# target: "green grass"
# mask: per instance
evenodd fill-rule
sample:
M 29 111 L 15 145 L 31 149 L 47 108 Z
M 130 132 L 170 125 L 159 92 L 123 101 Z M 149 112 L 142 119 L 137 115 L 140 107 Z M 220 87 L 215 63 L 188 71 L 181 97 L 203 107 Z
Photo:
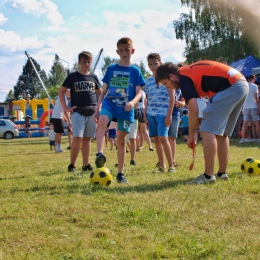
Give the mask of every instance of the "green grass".
M 201 143 L 198 144 L 195 166 L 192 172 L 188 170 L 192 157 L 192 152 L 181 139 L 178 140 L 176 161 L 181 164 L 176 173 L 153 174 L 157 160 L 156 153 L 149 151 L 147 146 L 136 154 L 137 166 L 129 166 L 130 157 L 127 153 L 125 173 L 130 185 L 116 183 L 114 178 L 110 187 L 101 187 L 89 184 L 89 174 L 81 172 L 82 160 L 80 155 L 77 164 L 77 172 L 68 174 L 69 152 L 58 154 L 49 151 L 48 140 L 44 138 L 16 139 L 10 141 L 0 140 L 0 226 L 0 259 L 56 259 L 67 260 L 140 259 L 144 260 L 163 259 L 260 259 L 260 176 L 250 177 L 240 172 L 240 164 L 247 157 L 259 158 L 259 144 L 238 145 L 238 139 L 231 140 L 230 159 L 228 170 L 230 181 L 218 181 L 215 185 L 195 186 L 187 186 L 184 182 L 202 173 L 204 164 Z M 113 166 L 117 162 L 116 152 L 106 148 L 105 152 L 108 160 L 106 165 L 115 177 L 117 169 Z M 91 162 L 94 166 L 95 150 L 95 143 L 92 144 Z M 66 138 L 63 139 L 64 147 L 67 148 Z

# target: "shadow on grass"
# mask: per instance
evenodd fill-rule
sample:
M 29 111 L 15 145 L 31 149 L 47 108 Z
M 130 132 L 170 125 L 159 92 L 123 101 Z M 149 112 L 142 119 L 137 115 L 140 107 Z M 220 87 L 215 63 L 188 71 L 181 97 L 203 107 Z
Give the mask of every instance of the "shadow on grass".
M 173 180 L 163 181 L 159 183 L 153 184 L 143 184 L 137 185 L 131 186 L 133 185 L 119 184 L 123 186 L 112 186 L 106 187 L 97 185 L 93 185 L 89 183 L 78 183 L 78 178 L 75 176 L 71 176 L 64 179 L 67 181 L 72 181 L 72 183 L 66 184 L 63 183 L 55 185 L 45 184 L 37 185 L 21 189 L 22 188 L 15 188 L 9 191 L 12 195 L 17 192 L 23 192 L 27 193 L 34 192 L 44 192 L 48 195 L 67 194 L 74 194 L 93 195 L 93 193 L 101 193 L 99 192 L 111 193 L 126 194 L 130 192 L 146 193 L 147 192 L 154 192 L 170 188 L 173 188 L 184 183 L 183 181 Z
M 48 151 L 43 151 L 41 152 L 24 152 L 23 154 L 19 153 L 10 153 L 9 155 L 1 156 L 1 158 L 9 158 L 15 156 L 21 156 L 28 155 L 26 156 L 33 155 L 46 155 L 46 152 Z M 54 151 L 53 153 L 55 154 Z
M 31 146 L 33 145 L 46 144 L 48 145 L 49 144 L 48 140 L 36 141 L 34 140 L 30 142 L 29 138 L 27 141 L 20 142 L 14 141 L 8 141 L 5 143 L 6 142 L 1 142 L 1 146 L 18 146 L 22 145 L 25 146 L 29 145 Z
M 260 143 L 258 141 L 242 143 L 240 145 L 239 141 L 242 139 L 238 138 L 230 138 L 230 146 L 240 147 L 241 148 L 256 147 L 260 147 Z
M 170 188 L 175 188 L 175 187 L 183 184 L 184 183 L 183 181 L 175 180 L 169 180 L 165 181 L 161 181 L 160 183 L 152 184 L 143 184 L 132 186 L 133 185 L 120 184 L 118 184 L 123 186 L 109 187 L 104 187 L 97 185 L 91 185 L 91 193 L 96 192 L 101 190 L 105 190 L 108 193 L 116 193 L 125 194 L 131 192 L 145 193 L 148 192 L 154 192 Z M 85 194 L 86 191 L 83 191 L 80 193 Z

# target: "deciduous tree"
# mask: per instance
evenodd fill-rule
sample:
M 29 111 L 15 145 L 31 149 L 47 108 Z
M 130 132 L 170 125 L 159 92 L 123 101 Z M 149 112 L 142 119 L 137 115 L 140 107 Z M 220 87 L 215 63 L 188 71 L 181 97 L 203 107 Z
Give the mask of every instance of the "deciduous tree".
M 181 4 L 190 8 L 190 12 L 187 14 L 182 13 L 179 19 L 173 22 L 177 39 L 185 40 L 187 45 L 185 49 L 184 56 L 186 56 L 188 63 L 196 61 L 200 59 L 208 59 L 217 60 L 228 63 L 244 57 L 250 54 L 257 55 L 259 50 L 259 43 L 256 39 L 260 33 L 258 16 L 254 15 L 254 9 L 259 9 L 260 4 L 258 0 L 248 0 L 245 5 L 242 1 L 232 0 L 181 0 Z

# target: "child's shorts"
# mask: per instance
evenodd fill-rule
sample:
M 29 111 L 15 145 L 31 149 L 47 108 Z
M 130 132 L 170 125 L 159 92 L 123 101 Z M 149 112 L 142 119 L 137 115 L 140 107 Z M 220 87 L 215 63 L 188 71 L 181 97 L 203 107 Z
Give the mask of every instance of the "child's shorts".
M 136 139 L 137 135 L 138 124 L 138 120 L 136 118 L 133 123 L 130 124 L 130 129 L 129 138 L 132 139 Z
M 136 116 L 138 120 L 139 123 L 145 123 L 143 110 L 145 109 L 142 108 L 140 108 L 136 110 Z
M 109 138 L 116 139 L 116 129 L 109 129 L 108 134 Z
M 165 124 L 165 117 L 161 116 L 155 116 L 147 115 L 147 118 L 149 122 L 148 126 L 149 130 L 149 136 L 152 137 L 157 136 L 161 136 L 168 137 L 168 133 L 169 127 L 166 127 Z
M 79 137 L 84 138 L 82 137 L 94 138 L 95 136 L 96 126 L 93 115 L 88 117 L 87 116 L 83 116 L 76 112 L 71 115 L 72 129 L 73 133 L 73 137 Z
M 99 116 L 104 115 L 108 117 L 110 121 L 114 121 L 115 118 L 117 121 L 118 126 L 118 130 L 123 131 L 129 133 L 130 131 L 130 121 L 122 120 L 114 117 L 112 113 L 107 109 L 102 109 L 100 112 Z
M 168 135 L 168 136 L 176 139 L 178 136 L 179 121 L 180 117 L 178 116 L 172 116 L 172 123 L 169 128 Z
M 55 141 L 54 140 L 50 140 L 49 143 L 50 146 L 55 146 Z
M 187 127 L 182 127 L 181 130 L 183 137 L 185 135 L 189 135 L 189 128 Z

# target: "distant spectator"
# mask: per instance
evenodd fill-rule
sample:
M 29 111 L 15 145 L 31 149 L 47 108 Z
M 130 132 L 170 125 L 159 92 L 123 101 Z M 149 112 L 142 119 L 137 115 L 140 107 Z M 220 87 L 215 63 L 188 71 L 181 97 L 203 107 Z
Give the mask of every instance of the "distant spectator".
M 55 104 L 52 116 L 52 121 L 54 128 L 55 134 L 56 132 L 55 141 L 55 152 L 57 153 L 61 153 L 65 151 L 62 148 L 62 136 L 64 132 L 64 127 L 63 120 L 67 121 L 65 122 L 70 122 L 70 120 L 68 112 L 64 113 L 63 110 L 60 100 L 60 98 L 58 97 Z M 70 95 L 70 91 L 71 90 L 67 89 L 65 94 L 63 95 L 66 96 Z M 65 100 L 67 106 L 68 102 L 67 98 L 66 97 Z M 70 127 L 69 123 L 68 126 L 69 127 Z
M 26 129 L 25 132 L 27 134 L 28 138 L 31 138 L 32 136 L 32 132 L 28 129 L 31 127 L 30 116 L 27 115 L 25 118 L 25 123 L 24 128 Z
M 239 143 L 241 143 L 255 141 L 255 139 L 251 139 L 250 135 L 248 139 L 245 138 L 246 134 L 247 126 L 250 121 L 253 120 L 253 124 L 255 127 L 257 136 L 259 141 L 259 110 L 260 112 L 258 93 L 258 88 L 256 84 L 254 84 L 256 78 L 255 75 L 250 75 L 248 78 L 249 92 L 247 97 L 243 105 L 243 119 L 242 134 L 242 138 Z
M 49 143 L 51 152 L 53 150 L 53 146 L 55 149 L 55 135 L 56 135 L 54 131 L 53 125 L 51 124 L 50 123 L 49 128 L 46 132 L 46 134 L 49 138 Z
M 186 109 L 183 110 L 183 116 L 182 114 L 181 119 L 180 121 L 182 125 L 182 132 L 183 140 L 186 142 L 188 140 L 189 136 L 189 121 L 188 110 Z

